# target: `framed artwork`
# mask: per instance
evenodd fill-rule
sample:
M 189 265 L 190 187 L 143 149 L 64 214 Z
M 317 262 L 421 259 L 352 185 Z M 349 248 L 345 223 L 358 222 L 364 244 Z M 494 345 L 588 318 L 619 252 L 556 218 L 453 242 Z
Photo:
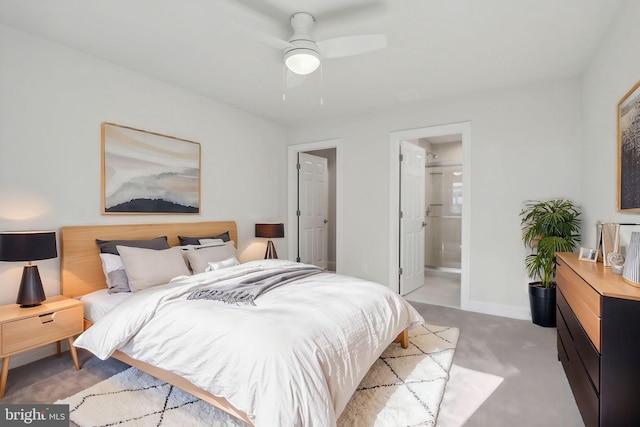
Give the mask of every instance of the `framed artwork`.
M 625 213 L 633 213 L 640 212 L 640 81 L 618 102 L 618 192 L 617 196 L 618 202 L 617 211 Z
M 200 144 L 187 140 L 110 123 L 101 123 L 102 164 L 102 214 L 200 214 Z
M 579 261 L 580 260 L 592 262 L 596 262 L 598 258 L 598 253 L 596 249 L 580 247 L 579 257 Z

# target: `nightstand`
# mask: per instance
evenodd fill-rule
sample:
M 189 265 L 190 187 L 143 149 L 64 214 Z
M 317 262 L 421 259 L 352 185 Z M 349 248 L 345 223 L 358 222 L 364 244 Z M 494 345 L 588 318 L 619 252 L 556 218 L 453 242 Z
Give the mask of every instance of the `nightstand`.
M 58 342 L 58 355 L 60 355 L 59 341 L 67 339 L 76 370 L 80 369 L 76 350 L 72 343 L 75 337 L 83 332 L 83 305 L 80 301 L 62 296 L 54 296 L 46 300 L 39 306 L 27 308 L 22 308 L 17 304 L 0 306 L 0 358 L 2 358 L 2 368 L 0 380 L 0 399 L 4 397 L 6 382 L 9 368 L 10 356 L 55 342 Z

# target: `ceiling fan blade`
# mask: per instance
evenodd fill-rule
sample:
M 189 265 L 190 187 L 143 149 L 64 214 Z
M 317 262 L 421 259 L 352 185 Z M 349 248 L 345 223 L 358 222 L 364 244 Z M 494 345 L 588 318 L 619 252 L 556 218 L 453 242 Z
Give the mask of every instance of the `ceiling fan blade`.
M 317 45 L 321 52 L 322 58 L 334 58 L 357 55 L 367 53 L 387 47 L 387 40 L 385 35 L 381 34 L 372 34 L 370 35 L 361 35 L 340 37 L 317 42 Z
M 269 1 L 261 0 L 232 0 L 237 3 L 238 3 L 248 9 L 252 10 L 265 16 L 277 22 L 281 22 L 285 20 L 292 14 L 283 8 L 277 6 L 273 4 Z
M 277 37 L 240 24 L 233 26 L 237 32 L 247 38 L 257 42 L 264 45 L 272 47 L 276 49 L 283 50 L 287 48 L 291 48 L 292 46 L 288 41 L 281 39 Z

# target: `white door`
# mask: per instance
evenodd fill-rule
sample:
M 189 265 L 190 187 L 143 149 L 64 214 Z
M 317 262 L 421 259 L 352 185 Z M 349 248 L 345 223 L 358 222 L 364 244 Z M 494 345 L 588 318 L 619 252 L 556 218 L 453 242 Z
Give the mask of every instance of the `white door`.
M 328 247 L 328 235 L 327 231 L 328 217 L 328 182 L 327 159 L 306 153 L 298 153 L 298 160 L 299 164 L 298 175 L 299 194 L 298 199 L 298 261 L 316 265 L 323 268 L 327 268 Z
M 425 168 L 426 154 L 424 149 L 406 141 L 402 141 L 400 148 L 401 155 L 400 166 L 400 263 L 401 270 L 400 275 L 400 294 L 404 295 L 417 289 L 424 284 L 424 248 L 425 204 Z

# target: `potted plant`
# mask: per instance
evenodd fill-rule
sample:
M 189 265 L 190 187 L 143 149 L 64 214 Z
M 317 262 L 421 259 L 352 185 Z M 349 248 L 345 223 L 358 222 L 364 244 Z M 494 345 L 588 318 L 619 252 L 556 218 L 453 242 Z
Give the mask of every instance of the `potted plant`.
M 572 252 L 580 242 L 580 212 L 578 207 L 569 200 L 561 199 L 553 199 L 545 201 L 532 201 L 527 203 L 520 214 L 521 219 L 522 239 L 526 247 L 530 248 L 533 252 L 526 256 L 525 261 L 527 272 L 530 278 L 537 281 L 529 283 L 529 296 L 533 323 L 542 326 L 551 327 L 556 325 L 555 312 L 555 294 L 556 252 Z

